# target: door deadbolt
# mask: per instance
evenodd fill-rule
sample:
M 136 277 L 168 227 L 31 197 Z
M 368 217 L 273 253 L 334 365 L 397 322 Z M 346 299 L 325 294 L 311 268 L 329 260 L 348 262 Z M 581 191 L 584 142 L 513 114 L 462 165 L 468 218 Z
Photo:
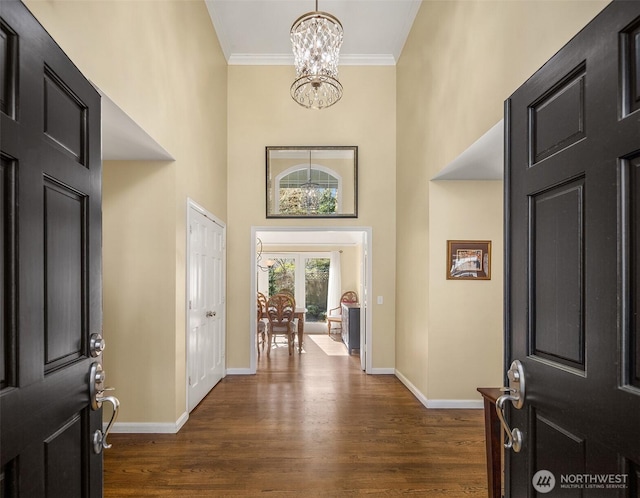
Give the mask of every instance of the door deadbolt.
M 99 333 L 95 333 L 90 336 L 90 343 L 89 347 L 90 353 L 92 357 L 96 357 L 100 355 L 103 351 L 106 345 L 104 340 Z

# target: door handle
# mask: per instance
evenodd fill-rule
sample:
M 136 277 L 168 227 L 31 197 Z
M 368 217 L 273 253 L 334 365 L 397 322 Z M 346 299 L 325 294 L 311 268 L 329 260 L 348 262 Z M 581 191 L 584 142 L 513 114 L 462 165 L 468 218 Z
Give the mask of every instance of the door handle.
M 113 396 L 104 396 L 100 395 L 98 398 L 101 406 L 102 402 L 108 402 L 112 404 L 113 408 L 113 412 L 110 420 L 104 433 L 100 430 L 96 430 L 93 437 L 94 453 L 99 454 L 103 449 L 108 449 L 112 447 L 112 444 L 107 443 L 107 437 L 115 422 L 119 411 L 119 400 Z
M 510 400 L 515 409 L 521 409 L 524 404 L 525 396 L 525 380 L 523 366 L 519 360 L 514 360 L 511 365 L 507 373 L 509 381 L 509 387 L 501 389 L 507 392 L 500 396 L 496 401 L 496 411 L 502 427 L 506 435 L 506 441 L 503 446 L 508 449 L 510 448 L 517 453 L 522 449 L 523 439 L 523 435 L 521 430 L 517 428 L 511 429 L 506 421 L 504 408 L 504 404 Z
M 215 312 L 217 311 L 207 311 L 206 313 L 206 317 L 215 317 L 217 313 Z
M 94 453 L 99 454 L 103 449 L 109 449 L 112 445 L 107 443 L 107 437 L 115 422 L 118 415 L 120 403 L 118 399 L 114 396 L 105 396 L 103 392 L 114 390 L 114 388 L 104 388 L 105 373 L 100 362 L 95 362 L 91 365 L 89 377 L 89 386 L 91 405 L 92 410 L 96 411 L 101 408 L 103 402 L 111 403 L 113 407 L 113 412 L 110 420 L 104 433 L 100 430 L 96 430 L 93 436 Z

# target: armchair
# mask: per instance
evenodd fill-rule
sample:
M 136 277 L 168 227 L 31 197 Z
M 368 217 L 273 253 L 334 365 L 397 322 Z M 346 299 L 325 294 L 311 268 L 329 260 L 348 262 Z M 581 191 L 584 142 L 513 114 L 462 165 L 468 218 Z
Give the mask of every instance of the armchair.
M 340 306 L 328 310 L 327 315 L 327 324 L 328 334 L 331 334 L 332 324 L 337 325 L 337 329 L 341 330 L 342 326 L 342 303 L 351 303 L 353 304 L 358 303 L 358 294 L 354 291 L 348 291 L 343 293 L 340 300 Z

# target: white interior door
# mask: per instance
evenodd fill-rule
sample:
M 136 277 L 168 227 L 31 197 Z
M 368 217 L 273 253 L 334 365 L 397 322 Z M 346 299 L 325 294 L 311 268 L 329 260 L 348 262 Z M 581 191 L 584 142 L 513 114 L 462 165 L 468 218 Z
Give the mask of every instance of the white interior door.
M 189 245 L 188 315 L 187 360 L 188 387 L 187 392 L 189 413 L 225 375 L 225 279 L 224 271 L 225 251 L 225 227 L 214 221 L 192 206 L 189 213 Z

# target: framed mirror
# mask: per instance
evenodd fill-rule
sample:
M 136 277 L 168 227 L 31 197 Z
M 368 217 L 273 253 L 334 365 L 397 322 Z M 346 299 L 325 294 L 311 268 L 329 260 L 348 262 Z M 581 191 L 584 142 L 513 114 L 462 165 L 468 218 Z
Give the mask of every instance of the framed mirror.
M 266 218 L 357 218 L 357 176 L 358 146 L 266 146 Z

